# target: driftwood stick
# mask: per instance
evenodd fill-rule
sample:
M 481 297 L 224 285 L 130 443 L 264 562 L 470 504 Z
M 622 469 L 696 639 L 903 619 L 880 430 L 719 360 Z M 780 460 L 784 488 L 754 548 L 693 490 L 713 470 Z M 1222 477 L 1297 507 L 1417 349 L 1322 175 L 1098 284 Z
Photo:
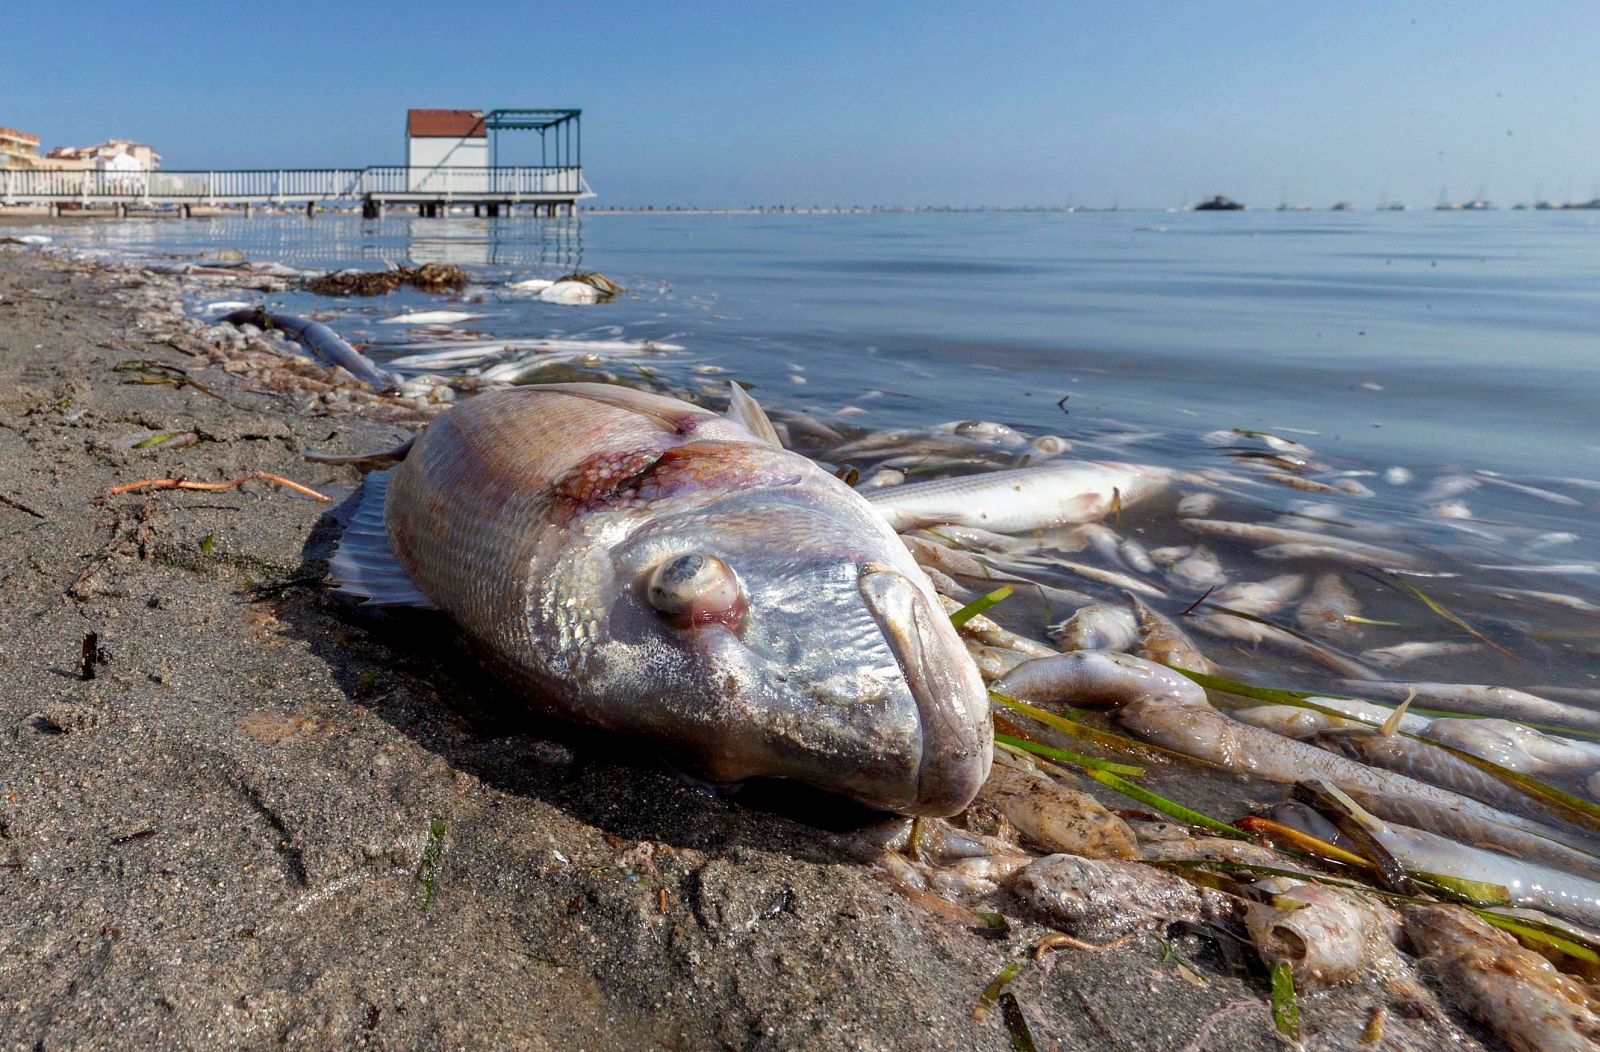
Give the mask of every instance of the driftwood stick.
M 327 502 L 331 498 L 308 487 L 277 475 L 264 472 L 254 472 L 225 482 L 197 482 L 182 478 L 145 479 L 112 487 L 108 493 L 112 495 L 148 489 L 175 489 L 209 491 L 225 490 L 237 487 L 248 481 L 259 480 L 271 482 L 322 502 Z

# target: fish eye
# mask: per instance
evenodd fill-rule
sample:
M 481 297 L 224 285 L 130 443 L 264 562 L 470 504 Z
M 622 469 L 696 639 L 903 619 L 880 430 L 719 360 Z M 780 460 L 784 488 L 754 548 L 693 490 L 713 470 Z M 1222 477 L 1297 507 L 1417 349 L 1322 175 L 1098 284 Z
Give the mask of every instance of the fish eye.
M 646 585 L 646 598 L 650 605 L 670 621 L 682 627 L 693 627 L 717 622 L 731 628 L 741 622 L 747 606 L 740 583 L 734 571 L 717 556 L 700 552 L 689 552 L 670 557 L 657 565 L 649 574 Z

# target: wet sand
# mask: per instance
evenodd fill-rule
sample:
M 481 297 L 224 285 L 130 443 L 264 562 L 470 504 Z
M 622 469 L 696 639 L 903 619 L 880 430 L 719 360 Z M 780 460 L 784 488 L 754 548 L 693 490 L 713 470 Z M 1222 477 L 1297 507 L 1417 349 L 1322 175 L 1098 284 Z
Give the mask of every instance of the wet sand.
M 396 405 L 330 406 L 315 389 L 329 374 L 298 361 L 237 372 L 172 309 L 174 282 L 0 247 L 0 741 L 0 1048 L 348 1048 L 1011 1048 L 1000 1009 L 975 1022 L 972 1009 L 987 982 L 1047 930 L 1003 900 L 1011 928 L 998 938 L 898 892 L 843 850 L 835 833 L 872 817 L 774 786 L 726 800 L 684 786 L 641 749 L 540 721 L 498 686 L 431 616 L 366 616 L 318 587 L 356 472 L 303 461 L 302 448 L 350 451 L 390 447 L 419 423 Z M 1278 1049 L 1261 970 L 1235 974 L 1205 940 L 1178 935 L 1169 943 L 1142 937 L 1108 952 L 1056 951 L 1047 966 L 1028 965 L 1011 986 L 1041 1049 Z M 1310 996 L 1302 1005 L 1308 1048 L 1354 1048 L 1375 997 L 1367 990 Z M 257 470 L 282 475 L 334 497 L 325 505 L 257 481 L 222 492 L 148 491 L 109 496 L 110 487 L 156 476 L 222 481 Z M 1391 1012 L 1384 1048 L 1435 1047 L 1447 1037 L 1432 1023 Z M 84 637 L 94 632 L 103 658 L 84 678 Z M 178 375 L 130 358 L 182 370 L 194 384 L 130 382 Z M 195 435 L 143 446 L 150 435 Z

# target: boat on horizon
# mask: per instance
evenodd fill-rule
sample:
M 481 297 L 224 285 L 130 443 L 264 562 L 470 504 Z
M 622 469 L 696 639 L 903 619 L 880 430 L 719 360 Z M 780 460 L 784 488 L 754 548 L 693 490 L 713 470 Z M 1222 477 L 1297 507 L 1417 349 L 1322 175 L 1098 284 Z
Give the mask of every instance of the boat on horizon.
M 1242 203 L 1234 201 L 1222 194 L 1218 194 L 1193 206 L 1194 211 L 1222 211 L 1243 210 L 1247 207 Z

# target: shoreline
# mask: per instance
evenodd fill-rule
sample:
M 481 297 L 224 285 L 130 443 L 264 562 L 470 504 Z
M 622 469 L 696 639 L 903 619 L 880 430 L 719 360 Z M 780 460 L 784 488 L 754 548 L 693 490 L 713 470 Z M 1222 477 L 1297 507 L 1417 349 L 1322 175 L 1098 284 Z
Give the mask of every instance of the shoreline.
M 972 1009 L 994 975 L 1049 929 L 1010 906 L 999 938 L 890 887 L 817 825 L 844 809 L 777 786 L 717 799 L 679 784 L 643 749 L 527 715 L 432 618 L 366 615 L 324 595 L 319 585 L 342 506 L 360 478 L 353 468 L 305 462 L 301 449 L 351 452 L 390 447 L 439 408 L 350 390 L 327 370 L 257 340 L 223 348 L 173 306 L 190 280 L 9 248 L 0 248 L 0 530 L 5 538 L 4 766 L 0 774 L 0 1047 L 362 1047 L 1009 1048 L 1000 1010 L 977 1022 Z M 1183 1049 L 1207 1020 L 1204 1048 L 1278 1049 L 1264 979 L 1231 974 L 1199 938 L 1137 939 L 1105 952 L 1059 951 L 1010 985 L 1042 1047 Z M 1347 1048 L 1367 1020 L 1359 991 L 1305 997 L 1308 1048 Z M 158 490 L 109 495 L 111 487 L 156 477 L 227 480 L 253 472 L 279 474 L 330 496 L 325 505 L 257 481 L 215 494 Z M 1426 1047 L 1442 1033 L 1395 1019 L 1389 1036 L 1402 1047 Z M 89 632 L 105 661 L 83 666 Z

